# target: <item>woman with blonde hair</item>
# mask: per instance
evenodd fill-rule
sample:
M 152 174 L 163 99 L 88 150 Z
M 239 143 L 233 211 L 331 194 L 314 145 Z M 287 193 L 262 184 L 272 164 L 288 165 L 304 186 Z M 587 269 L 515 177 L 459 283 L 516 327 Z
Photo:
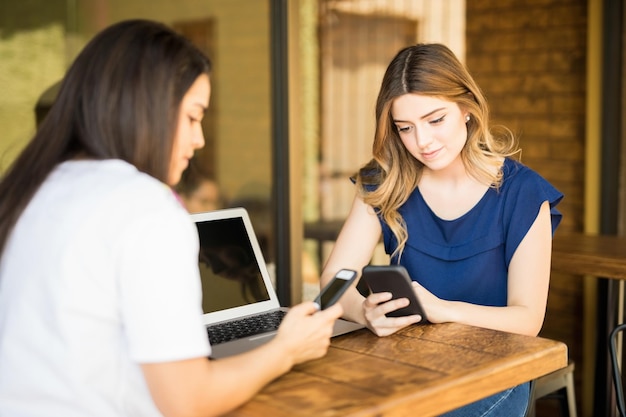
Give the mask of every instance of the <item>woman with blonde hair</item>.
M 414 289 L 431 323 L 455 322 L 535 336 L 542 327 L 546 308 L 549 281 L 552 236 L 562 217 L 555 208 L 563 195 L 535 172 L 513 158 L 519 153 L 515 139 L 506 128 L 497 135 L 490 125 L 486 99 L 467 70 L 446 46 L 439 44 L 419 44 L 402 49 L 392 60 L 384 76 L 376 104 L 376 127 L 373 145 L 373 159 L 355 174 L 356 194 L 352 207 L 322 273 L 321 286 L 341 267 L 359 270 L 369 263 L 381 236 L 392 263 L 404 266 L 412 277 Z M 392 300 L 391 293 L 375 293 L 364 297 L 355 287 L 341 299 L 345 317 L 364 324 L 378 336 L 386 336 L 421 320 L 419 316 L 389 317 L 385 315 L 409 304 L 406 298 Z M 529 396 L 528 383 L 450 413 L 449 416 L 521 416 L 525 414 Z

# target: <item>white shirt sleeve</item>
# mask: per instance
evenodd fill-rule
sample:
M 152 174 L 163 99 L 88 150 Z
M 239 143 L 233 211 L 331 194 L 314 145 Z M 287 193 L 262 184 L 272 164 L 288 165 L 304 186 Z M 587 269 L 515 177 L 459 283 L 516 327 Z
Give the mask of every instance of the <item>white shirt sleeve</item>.
M 171 208 L 149 214 L 136 221 L 121 240 L 122 244 L 118 252 L 122 258 L 118 275 L 120 296 L 120 306 L 126 333 L 130 357 L 140 363 L 170 361 L 209 356 L 210 348 L 206 331 L 202 321 L 201 299 L 202 295 L 198 264 L 199 242 L 194 225 L 186 213 L 173 215 Z

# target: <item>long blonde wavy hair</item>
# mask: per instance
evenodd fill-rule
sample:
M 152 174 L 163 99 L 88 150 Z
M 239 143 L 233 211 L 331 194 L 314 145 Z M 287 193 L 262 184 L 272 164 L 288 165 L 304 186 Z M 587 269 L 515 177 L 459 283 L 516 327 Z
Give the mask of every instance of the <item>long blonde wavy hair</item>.
M 384 75 L 376 104 L 376 127 L 373 145 L 373 159 L 361 168 L 354 176 L 360 197 L 375 209 L 392 231 L 399 244 L 392 255 L 400 257 L 407 241 L 408 235 L 404 221 L 398 210 L 418 185 L 424 165 L 407 151 L 400 138 L 391 114 L 392 103 L 397 97 L 410 93 L 431 96 L 458 104 L 461 109 L 469 113 L 470 119 L 467 125 L 467 140 L 461 152 L 461 158 L 468 173 L 479 181 L 497 189 L 502 181 L 501 167 L 504 159 L 520 152 L 513 134 L 504 127 L 499 135 L 494 134 L 489 124 L 489 110 L 485 97 L 467 70 L 450 49 L 441 44 L 418 44 L 401 49 L 391 62 Z

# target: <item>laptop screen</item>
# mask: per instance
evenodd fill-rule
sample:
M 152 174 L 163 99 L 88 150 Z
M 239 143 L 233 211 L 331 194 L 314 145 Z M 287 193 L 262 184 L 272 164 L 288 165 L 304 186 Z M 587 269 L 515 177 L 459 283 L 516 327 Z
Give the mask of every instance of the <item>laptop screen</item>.
M 270 296 L 261 272 L 242 217 L 235 216 L 221 219 L 215 219 L 196 222 L 198 230 L 200 243 L 199 266 L 203 292 L 203 309 L 205 314 L 269 300 Z

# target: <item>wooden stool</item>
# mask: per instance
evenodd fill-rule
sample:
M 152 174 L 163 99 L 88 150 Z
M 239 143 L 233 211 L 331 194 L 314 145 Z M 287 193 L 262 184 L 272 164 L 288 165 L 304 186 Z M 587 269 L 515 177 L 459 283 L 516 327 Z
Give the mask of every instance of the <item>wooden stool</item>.
M 577 417 L 573 376 L 574 368 L 574 364 L 571 360 L 566 367 L 534 380 L 531 386 L 531 397 L 528 411 L 526 417 L 535 417 L 535 400 L 542 398 L 554 398 L 559 400 L 560 412 L 561 417 Z

